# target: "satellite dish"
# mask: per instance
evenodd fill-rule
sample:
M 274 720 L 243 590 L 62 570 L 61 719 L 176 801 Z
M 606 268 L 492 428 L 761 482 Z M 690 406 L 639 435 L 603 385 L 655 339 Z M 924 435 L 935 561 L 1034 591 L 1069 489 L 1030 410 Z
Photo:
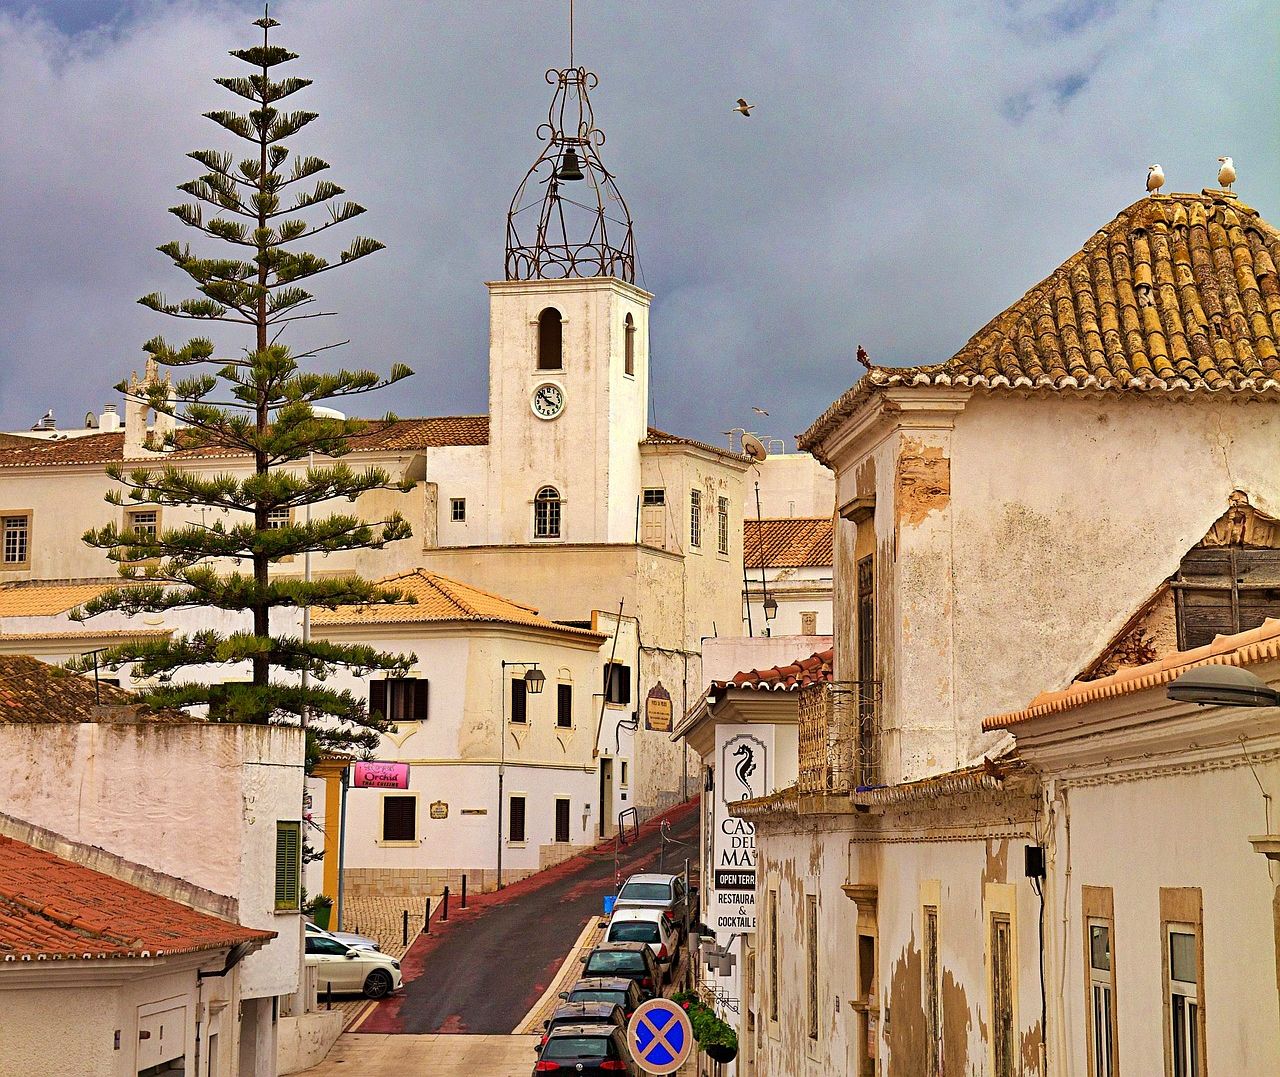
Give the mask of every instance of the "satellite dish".
M 742 452 L 756 463 L 762 463 L 767 457 L 768 453 L 762 441 L 753 434 L 744 432 L 741 437 Z

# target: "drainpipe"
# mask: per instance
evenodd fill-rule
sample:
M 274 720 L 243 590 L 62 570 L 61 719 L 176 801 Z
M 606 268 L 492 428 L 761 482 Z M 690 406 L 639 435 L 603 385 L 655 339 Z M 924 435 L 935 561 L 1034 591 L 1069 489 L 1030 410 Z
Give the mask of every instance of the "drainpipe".
M 345 831 L 346 825 L 346 809 L 348 785 L 348 768 L 344 767 L 341 774 L 340 816 L 339 827 L 338 876 L 337 909 L 336 908 L 337 922 L 336 930 L 343 930 L 344 890 Z

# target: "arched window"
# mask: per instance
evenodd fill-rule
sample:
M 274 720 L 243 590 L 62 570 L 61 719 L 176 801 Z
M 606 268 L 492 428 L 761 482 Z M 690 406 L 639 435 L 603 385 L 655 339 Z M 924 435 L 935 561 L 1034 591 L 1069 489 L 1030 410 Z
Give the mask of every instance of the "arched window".
M 561 533 L 561 498 L 559 492 L 554 487 L 546 486 L 537 491 L 534 504 L 534 538 L 559 538 Z
M 563 368 L 562 353 L 562 317 L 560 312 L 552 307 L 547 307 L 538 316 L 538 354 L 537 369 L 542 370 L 559 370 Z
M 624 370 L 626 375 L 633 376 L 635 372 L 635 335 L 636 329 L 632 315 L 628 313 L 625 318 L 624 329 Z

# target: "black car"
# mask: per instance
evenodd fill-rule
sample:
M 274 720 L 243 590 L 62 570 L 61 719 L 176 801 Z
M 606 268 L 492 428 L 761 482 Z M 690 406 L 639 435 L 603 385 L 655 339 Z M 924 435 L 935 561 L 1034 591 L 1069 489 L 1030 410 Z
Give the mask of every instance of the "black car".
M 645 999 L 655 997 L 662 981 L 662 975 L 652 951 L 646 942 L 615 942 L 595 947 L 583 960 L 585 977 L 595 976 L 628 977 L 637 983 Z
M 589 1002 L 567 1002 L 557 1006 L 550 1018 L 543 1023 L 544 1032 L 537 1050 L 546 1042 L 551 1032 L 564 1025 L 600 1024 L 612 1024 L 625 1029 L 628 1017 L 622 1007 L 614 1002 L 587 1001 Z
M 623 1032 L 618 1026 L 602 1023 L 564 1025 L 554 1029 L 540 1049 L 539 1058 L 534 1067 L 534 1074 L 562 1072 L 573 1077 L 615 1077 L 620 1074 L 636 1076 L 638 1072 L 632 1063 Z
M 579 979 L 569 991 L 560 993 L 559 997 L 566 1002 L 595 1002 L 614 1003 L 622 1007 L 624 1016 L 628 1019 L 645 999 L 637 982 L 627 977 L 611 976 Z

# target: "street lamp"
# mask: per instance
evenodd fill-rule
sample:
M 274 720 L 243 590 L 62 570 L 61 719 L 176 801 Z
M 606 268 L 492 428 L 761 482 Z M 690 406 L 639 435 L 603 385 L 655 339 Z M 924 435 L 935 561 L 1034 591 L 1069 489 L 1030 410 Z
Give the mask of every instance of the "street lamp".
M 1220 665 L 1207 665 L 1193 668 L 1182 673 L 1168 686 L 1167 695 L 1170 700 L 1199 704 L 1232 707 L 1262 707 L 1280 705 L 1280 694 L 1251 672 L 1240 667 Z
M 778 610 L 778 603 L 772 594 L 766 594 L 763 604 L 764 614 L 767 621 L 771 621 L 776 618 Z
M 502 671 L 500 691 L 501 703 L 500 747 L 500 762 L 498 776 L 497 855 L 497 889 L 502 889 L 502 862 L 504 806 L 505 748 L 506 738 L 506 712 L 505 707 L 507 688 L 505 672 L 506 668 L 519 666 L 527 668 L 523 680 L 527 694 L 536 695 L 542 692 L 546 679 L 536 663 L 502 660 L 501 665 Z

